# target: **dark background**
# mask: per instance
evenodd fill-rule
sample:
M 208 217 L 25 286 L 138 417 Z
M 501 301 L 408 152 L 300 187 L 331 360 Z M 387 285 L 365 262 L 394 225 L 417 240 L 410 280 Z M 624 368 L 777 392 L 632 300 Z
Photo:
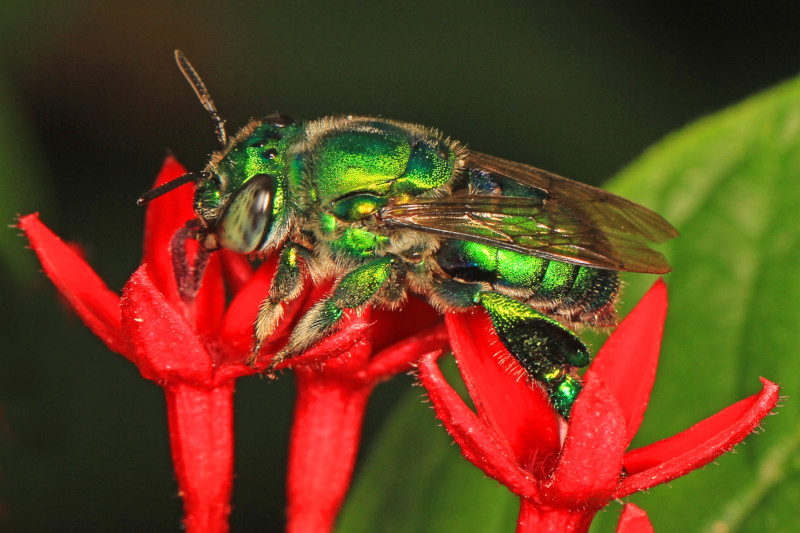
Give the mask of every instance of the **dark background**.
M 37 1 L 0 3 L 0 212 L 3 225 L 12 224 L 14 214 L 40 211 L 43 221 L 65 238 L 79 242 L 98 271 L 116 291 L 139 264 L 143 211 L 133 202 L 151 184 L 168 148 L 191 169 L 200 169 L 216 142 L 210 122 L 174 65 L 171 50 L 182 48 L 203 76 L 231 132 L 251 118 L 278 111 L 303 119 L 334 113 L 370 114 L 433 125 L 477 150 L 528 163 L 587 182 L 601 183 L 668 132 L 800 72 L 800 3 L 701 5 L 689 2 L 408 2 L 137 2 L 110 6 L 106 1 Z M 2 236 L 2 339 L 0 363 L 0 528 L 4 531 L 175 531 L 181 508 L 170 464 L 162 392 L 119 356 L 111 353 L 66 311 L 13 229 Z M 240 381 L 237 397 L 237 460 L 232 530 L 279 530 L 283 522 L 283 475 L 292 396 L 291 377 L 272 383 L 253 378 Z M 401 378 L 379 388 L 367 419 L 367 444 L 396 395 L 407 388 L 410 378 Z

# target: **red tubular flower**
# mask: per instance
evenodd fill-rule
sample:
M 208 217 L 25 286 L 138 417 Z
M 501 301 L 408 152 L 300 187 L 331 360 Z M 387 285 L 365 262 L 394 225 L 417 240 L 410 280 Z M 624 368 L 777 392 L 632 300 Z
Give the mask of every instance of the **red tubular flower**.
M 40 222 L 36 214 L 20 217 L 19 226 L 26 234 L 46 273 L 83 321 L 108 347 L 136 364 L 142 375 L 163 387 L 165 392 L 172 454 L 180 493 L 184 501 L 185 525 L 188 531 L 227 532 L 233 469 L 232 399 L 235 378 L 257 371 L 242 363 L 243 355 L 234 348 L 241 341 L 225 326 L 241 306 L 235 303 L 245 295 L 239 293 L 227 313 L 220 257 L 212 257 L 201 286 L 194 299 L 183 301 L 178 292 L 169 245 L 174 233 L 193 217 L 191 189 L 185 188 L 152 202 L 147 211 L 143 262 L 123 288 L 122 297 L 111 291 L 84 260 Z M 172 158 L 167 158 L 156 184 L 164 183 L 184 173 L 183 167 Z M 228 257 L 225 262 L 236 262 L 236 257 Z
M 175 233 L 194 217 L 192 187 L 186 186 L 150 202 L 146 217 L 143 263 L 124 286 L 121 298 L 105 285 L 78 253 L 48 230 L 34 213 L 18 220 L 48 275 L 82 320 L 108 347 L 136 364 L 142 375 L 165 389 L 172 455 L 180 493 L 184 502 L 184 525 L 189 532 L 227 532 L 233 472 L 233 395 L 235 378 L 264 371 L 244 364 L 252 346 L 252 323 L 274 273 L 277 261 L 268 259 L 255 273 L 245 257 L 225 252 L 213 253 L 203 271 L 184 265 L 187 271 L 176 273 L 184 279 L 203 275 L 195 295 L 179 290 L 171 245 Z M 373 385 L 394 373 L 408 369 L 421 353 L 442 347 L 447 341 L 443 326 L 435 328 L 430 311 L 393 335 L 369 324 L 369 313 L 349 318 L 343 328 L 298 357 L 285 361 L 283 367 L 295 367 L 298 374 L 298 403 L 292 439 L 289 487 L 290 525 L 307 519 L 321 527 L 294 527 L 295 531 L 324 531 L 323 523 L 332 524 L 349 482 L 356 453 L 366 399 Z M 296 319 L 325 293 L 329 286 L 311 289 L 287 307 L 282 323 L 264 346 L 264 353 L 275 353 L 284 344 Z M 185 169 L 171 157 L 166 160 L 155 185 L 163 184 L 185 173 Z M 185 256 L 189 263 L 195 260 L 198 243 L 186 239 L 178 256 Z M 434 326 L 417 336 L 398 342 L 403 336 Z M 226 306 L 226 285 L 230 294 L 230 304 Z M 375 357 L 370 357 L 373 348 L 382 349 Z M 262 357 L 262 367 L 271 357 Z
M 645 512 L 637 506 L 628 502 L 624 507 L 619 520 L 617 528 L 617 533 L 654 533 L 654 530 Z
M 549 406 L 544 393 L 500 366 L 495 355 L 499 352 L 509 361 L 485 314 L 447 314 L 446 321 L 459 368 L 478 413 L 471 411 L 444 379 L 433 356 L 423 356 L 418 372 L 440 419 L 461 448 L 465 457 L 522 498 L 517 531 L 586 531 L 596 512 L 612 500 L 670 481 L 712 461 L 746 437 L 774 407 L 778 399 L 778 386 L 762 378 L 762 391 L 731 406 L 675 436 L 626 452 L 643 418 L 654 380 L 667 306 L 666 286 L 659 280 L 609 338 L 584 376 L 585 387 L 574 405 L 564 437 L 560 439 L 559 418 Z
M 323 533 L 331 531 L 350 482 L 357 453 L 367 399 L 374 386 L 396 373 L 410 370 L 422 354 L 443 348 L 447 343 L 447 335 L 438 315 L 418 300 L 410 300 L 400 314 L 377 311 L 366 312 L 354 320 L 375 321 L 346 356 L 327 360 L 324 365 L 304 362 L 306 355 L 291 360 L 297 383 L 297 394 L 289 454 L 288 495 L 288 533 Z

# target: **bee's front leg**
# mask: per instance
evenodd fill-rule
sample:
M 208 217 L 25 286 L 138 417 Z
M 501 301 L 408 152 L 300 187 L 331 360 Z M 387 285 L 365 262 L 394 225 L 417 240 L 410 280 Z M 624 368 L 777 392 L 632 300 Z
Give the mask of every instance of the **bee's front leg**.
M 297 244 L 289 243 L 283 250 L 280 257 L 279 264 L 270 286 L 269 294 L 260 305 L 254 326 L 253 332 L 254 342 L 251 354 L 247 361 L 249 365 L 255 364 L 259 352 L 264 342 L 275 330 L 284 312 L 283 304 L 294 300 L 300 293 L 303 287 L 304 275 L 304 262 L 308 257 L 309 251 Z
M 286 346 L 273 360 L 273 368 L 283 360 L 307 349 L 315 342 L 333 331 L 346 309 L 361 309 L 373 301 L 379 291 L 396 277 L 396 270 L 401 262 L 394 257 L 383 257 L 352 270 L 340 280 L 329 297 L 316 303 L 300 320 L 295 327 Z

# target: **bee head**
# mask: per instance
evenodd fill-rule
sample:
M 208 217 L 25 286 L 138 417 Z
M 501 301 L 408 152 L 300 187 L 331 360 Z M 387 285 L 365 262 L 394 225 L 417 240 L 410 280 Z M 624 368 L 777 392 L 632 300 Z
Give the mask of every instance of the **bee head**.
M 285 218 L 286 200 L 287 193 L 285 175 L 287 139 L 296 128 L 293 120 L 282 115 L 273 115 L 264 119 L 252 121 L 232 138 L 225 149 L 213 154 L 196 187 L 194 208 L 218 246 L 240 253 L 250 253 L 260 251 L 270 243 L 271 230 L 274 223 Z
M 278 114 L 271 115 L 261 120 L 253 120 L 233 137 L 228 137 L 225 126 L 204 83 L 184 54 L 176 49 L 175 54 L 176 63 L 213 121 L 218 139 L 223 149 L 212 154 L 209 164 L 200 173 L 189 173 L 149 191 L 140 197 L 137 203 L 142 205 L 186 183 L 195 182 L 194 210 L 205 228 L 201 244 L 208 250 L 226 248 L 239 253 L 250 253 L 260 251 L 278 239 L 271 231 L 274 223 L 285 221 L 287 188 L 283 170 L 288 137 L 298 129 L 291 118 Z

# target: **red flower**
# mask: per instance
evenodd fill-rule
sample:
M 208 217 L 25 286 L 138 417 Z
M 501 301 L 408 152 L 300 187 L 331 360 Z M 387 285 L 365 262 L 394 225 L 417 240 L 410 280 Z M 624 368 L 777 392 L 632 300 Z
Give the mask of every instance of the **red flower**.
M 206 264 L 192 267 L 187 263 L 197 262 L 197 242 L 173 237 L 194 216 L 192 187 L 183 187 L 150 203 L 146 217 L 143 263 L 125 285 L 121 297 L 111 291 L 80 256 L 45 227 L 35 214 L 21 217 L 18 223 L 29 239 L 46 272 L 83 321 L 111 349 L 136 364 L 142 375 L 165 389 L 173 461 L 184 506 L 186 529 L 190 532 L 227 532 L 233 472 L 233 395 L 235 378 L 263 371 L 245 364 L 252 342 L 252 323 L 276 268 L 276 260 L 267 260 L 255 273 L 245 257 L 223 252 L 213 253 Z M 441 326 L 388 347 L 390 343 L 432 325 L 433 312 L 424 312 L 394 333 L 370 325 L 369 312 L 347 318 L 340 330 L 296 358 L 285 361 L 281 366 L 298 368 L 298 400 L 292 440 L 289 487 L 290 523 L 299 512 L 331 525 L 350 480 L 367 396 L 374 384 L 396 372 L 406 370 L 423 352 L 443 347 L 447 338 Z M 284 345 L 295 319 L 321 297 L 329 287 L 312 288 L 288 306 L 282 322 L 261 353 L 274 353 Z M 185 173 L 185 169 L 171 157 L 167 159 L 155 185 L 163 184 Z M 183 265 L 175 272 L 175 258 L 189 260 Z M 178 243 L 186 249 L 171 251 L 171 243 Z M 375 348 L 383 350 L 375 357 L 369 357 Z M 265 355 L 260 362 L 265 366 L 271 358 Z M 176 275 L 187 285 L 179 288 Z M 226 307 L 226 286 L 231 294 Z
M 617 528 L 617 533 L 653 533 L 654 530 L 645 512 L 634 504 L 628 503 L 624 505 Z
M 586 531 L 594 515 L 612 499 L 620 498 L 681 476 L 712 461 L 746 437 L 774 407 L 778 398 L 778 386 L 762 378 L 763 391 L 731 406 L 675 436 L 626 452 L 644 416 L 655 375 L 667 304 L 665 284 L 659 281 L 612 334 L 584 376 L 585 386 L 573 408 L 562 439 L 559 419 L 549 405 L 543 392 L 500 366 L 494 354 L 500 352 L 510 361 L 485 314 L 447 314 L 446 321 L 459 367 L 478 414 L 470 410 L 444 379 L 433 356 L 424 356 L 420 364 L 420 379 L 426 388 L 437 414 L 469 460 L 522 498 L 517 531 Z
M 366 402 L 375 385 L 397 373 L 410 370 L 422 354 L 439 350 L 447 345 L 447 335 L 438 315 L 418 300 L 411 300 L 405 305 L 402 314 L 374 311 L 363 313 L 361 319 L 374 321 L 360 341 L 350 349 L 346 357 L 326 360 L 324 365 L 312 364 L 293 365 L 297 384 L 297 394 L 289 454 L 288 495 L 288 533 L 323 533 L 331 531 L 350 482 L 357 453 Z

